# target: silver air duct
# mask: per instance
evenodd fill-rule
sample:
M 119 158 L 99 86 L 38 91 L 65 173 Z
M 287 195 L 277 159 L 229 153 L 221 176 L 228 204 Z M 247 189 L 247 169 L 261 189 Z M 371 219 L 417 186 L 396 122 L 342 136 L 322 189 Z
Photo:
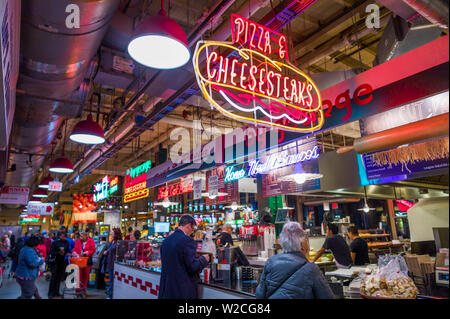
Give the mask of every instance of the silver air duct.
M 21 56 L 20 75 L 17 87 L 27 93 L 60 99 L 70 99 L 80 87 L 92 59 L 99 47 L 111 20 L 119 4 L 119 0 L 22 0 Z M 81 115 L 82 107 L 28 97 L 20 94 L 17 99 L 13 131 L 11 141 L 11 151 L 10 164 L 16 164 L 17 170 L 8 174 L 5 184 L 16 186 L 29 186 L 36 171 L 42 164 L 50 144 L 54 139 L 64 117 L 77 117 Z M 34 156 L 31 165 L 26 164 L 30 153 L 41 155 Z M 69 23 L 76 21 L 78 8 L 80 25 Z

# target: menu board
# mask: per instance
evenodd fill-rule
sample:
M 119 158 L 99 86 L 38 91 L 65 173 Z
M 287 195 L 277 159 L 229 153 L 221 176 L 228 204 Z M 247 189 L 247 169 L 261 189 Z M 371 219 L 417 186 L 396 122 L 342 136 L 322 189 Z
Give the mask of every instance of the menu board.
M 436 116 L 448 112 L 449 108 L 449 91 L 433 96 L 387 111 L 360 120 L 361 135 L 365 136 L 389 129 L 397 127 Z M 421 160 L 413 162 L 415 163 L 378 165 L 373 160 L 373 153 L 363 154 L 362 157 L 367 178 L 372 183 L 381 183 L 397 181 L 426 175 L 428 172 L 439 169 L 447 169 L 449 166 L 449 157 L 439 159 Z M 404 147 L 413 148 L 418 147 L 415 145 L 404 146 Z
M 266 197 L 296 193 L 320 189 L 320 179 L 314 179 L 305 181 L 303 184 L 298 184 L 294 181 L 283 181 L 279 178 L 291 175 L 299 171 L 312 174 L 319 174 L 319 166 L 318 158 L 317 158 L 301 162 L 293 165 L 287 166 L 273 170 L 267 174 L 262 174 L 262 188 L 263 196 Z M 301 154 L 303 151 L 313 149 L 316 145 L 316 139 L 308 142 L 301 144 L 296 147 L 292 147 L 287 150 L 289 154 Z
M 372 155 L 373 153 L 363 155 L 366 173 L 369 180 L 375 180 L 392 177 L 397 177 L 397 180 L 401 180 L 408 179 L 410 175 L 421 173 L 438 169 L 444 169 L 449 167 L 449 158 L 438 159 L 434 160 L 426 160 L 418 161 L 414 163 L 402 164 L 392 164 L 382 165 L 378 166 L 372 159 Z
M 226 166 L 222 166 L 206 173 L 206 180 L 209 181 L 210 177 L 217 174 L 218 184 L 217 191 L 221 193 L 225 193 L 228 195 L 222 196 L 217 196 L 214 200 L 207 197 L 205 199 L 205 204 L 209 206 L 211 205 L 226 204 L 235 202 L 239 202 L 239 185 L 238 180 L 233 181 L 229 182 L 224 182 L 225 178 L 225 170 Z M 207 183 L 207 190 L 209 194 L 209 183 Z

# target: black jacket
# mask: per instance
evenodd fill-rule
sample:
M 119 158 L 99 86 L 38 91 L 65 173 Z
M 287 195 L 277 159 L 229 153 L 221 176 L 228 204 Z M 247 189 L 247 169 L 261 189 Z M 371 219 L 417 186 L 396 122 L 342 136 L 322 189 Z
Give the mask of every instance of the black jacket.
M 58 264 L 64 264 L 65 262 L 65 258 L 66 254 L 70 252 L 69 243 L 67 240 L 64 240 L 58 239 L 53 242 L 51 246 L 50 253 L 51 258 L 49 259 L 54 259 L 54 261 Z M 60 252 L 60 247 L 64 247 L 64 255 L 62 255 L 58 252 Z
M 275 255 L 266 262 L 260 282 L 256 290 L 256 298 L 263 299 L 333 299 L 334 295 L 332 291 L 319 268 L 316 264 L 309 262 L 301 252 L 293 252 L 291 253 L 284 253 Z
M 225 246 L 228 242 L 229 244 L 229 246 L 233 246 L 233 242 L 232 237 L 229 233 L 225 232 L 223 232 L 219 235 L 220 241 L 220 245 L 221 245 Z
M 177 229 L 174 233 L 166 238 L 161 247 L 161 255 L 162 269 L 160 282 L 159 299 L 194 299 L 198 298 L 198 286 L 199 274 L 207 264 L 206 258 L 200 256 L 196 256 L 196 244 L 193 239 L 185 235 L 183 231 Z

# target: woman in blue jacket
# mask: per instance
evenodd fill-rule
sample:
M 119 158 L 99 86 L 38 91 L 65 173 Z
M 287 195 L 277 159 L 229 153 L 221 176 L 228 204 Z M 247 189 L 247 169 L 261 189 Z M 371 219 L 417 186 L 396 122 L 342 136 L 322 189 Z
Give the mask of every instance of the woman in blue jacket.
M 16 279 L 21 288 L 21 296 L 17 299 L 31 299 L 34 295 L 38 296 L 37 289 L 35 282 L 39 272 L 39 266 L 44 263 L 44 259 L 39 256 L 35 248 L 39 245 L 39 240 L 36 236 L 32 236 L 26 240 L 25 245 L 20 251 L 18 261 L 18 265 L 16 271 Z
M 273 256 L 266 262 L 262 276 L 259 285 L 256 290 L 256 298 L 261 299 L 334 299 L 334 295 L 322 273 L 317 265 L 308 261 L 307 257 L 309 250 L 309 243 L 305 232 L 297 222 L 287 222 L 284 226 L 280 235 L 280 243 L 284 252 Z

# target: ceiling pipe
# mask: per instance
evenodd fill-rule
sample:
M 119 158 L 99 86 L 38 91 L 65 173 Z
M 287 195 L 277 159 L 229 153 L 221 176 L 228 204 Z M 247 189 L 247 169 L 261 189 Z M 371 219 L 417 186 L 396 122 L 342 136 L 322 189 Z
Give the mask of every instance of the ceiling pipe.
M 320 27 L 319 29 L 296 45 L 294 49 L 296 57 L 306 55 L 309 51 L 314 50 L 314 46 L 317 46 L 317 41 L 324 39 L 325 36 L 337 27 L 344 23 L 346 21 L 354 17 L 356 13 L 361 12 L 365 12 L 368 5 L 373 4 L 374 1 L 368 0 L 360 4 L 346 9 L 329 23 Z
M 404 0 L 402 1 L 412 8 L 433 24 L 445 29 L 448 29 L 449 23 L 449 2 L 442 0 Z
M 434 138 L 445 136 L 449 134 L 449 113 L 445 113 L 431 118 L 411 123 L 369 135 L 355 140 L 353 146 L 348 146 L 342 147 L 337 150 L 338 155 L 355 150 L 358 154 L 364 154 L 394 148 L 402 145 L 409 144 Z
M 344 31 L 344 33 L 338 38 L 331 42 L 327 42 L 316 50 L 315 50 L 304 56 L 297 59 L 297 62 L 300 68 L 304 68 L 314 64 L 319 61 L 328 56 L 346 47 L 355 45 L 359 39 L 361 39 L 369 34 L 373 34 L 375 32 L 371 29 L 366 27 L 355 33 L 354 34 L 351 26 L 348 31 Z M 391 14 L 389 14 L 380 19 L 380 25 L 381 27 L 385 26 L 389 21 Z
M 94 56 L 106 31 L 110 21 L 119 4 L 119 0 L 104 1 L 100 0 L 85 1 L 61 0 L 27 0 L 22 2 L 21 47 L 21 71 L 18 82 L 17 87 L 31 94 L 37 94 L 59 99 L 70 99 L 81 84 L 90 66 L 90 62 Z M 17 96 L 16 108 L 13 129 L 11 137 L 11 149 L 31 153 L 46 154 L 59 129 L 63 119 L 61 114 L 77 114 L 81 112 L 73 112 L 73 106 L 67 107 L 64 103 L 23 96 Z M 16 164 L 17 168 L 16 172 L 9 172 L 6 179 L 6 184 L 20 186 L 29 186 L 36 171 L 42 167 L 44 157 L 33 158 L 32 166 L 24 164 L 28 159 L 25 155 L 10 154 L 10 164 Z M 79 28 L 67 28 L 66 23 L 66 9 L 69 4 L 76 4 L 80 10 L 81 23 Z

